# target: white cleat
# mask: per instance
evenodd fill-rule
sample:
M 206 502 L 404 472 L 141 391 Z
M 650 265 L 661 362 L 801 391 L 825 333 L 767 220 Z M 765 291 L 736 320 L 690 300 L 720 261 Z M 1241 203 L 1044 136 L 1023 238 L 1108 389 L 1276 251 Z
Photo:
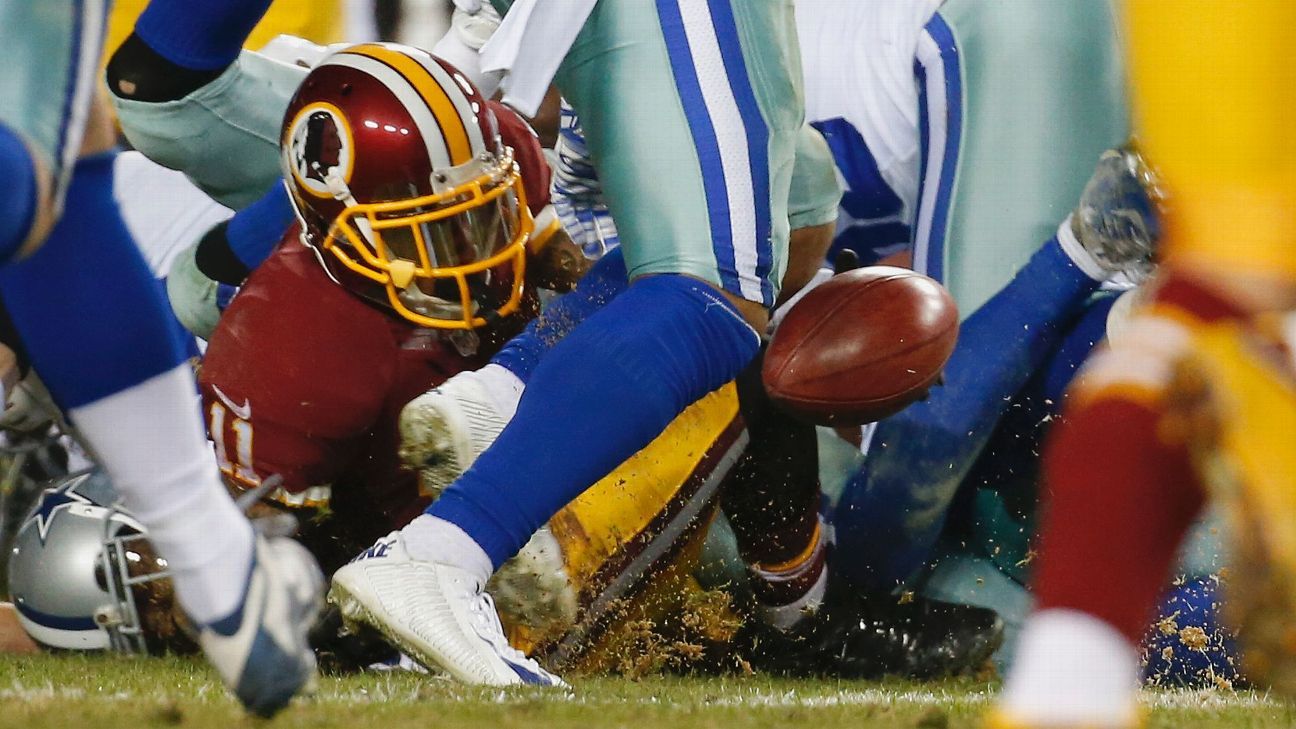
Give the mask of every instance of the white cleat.
M 198 643 L 227 686 L 251 713 L 268 718 L 286 706 L 297 693 L 312 684 L 315 677 L 315 655 L 308 643 L 307 634 L 322 607 L 323 577 L 313 557 L 299 544 L 289 538 L 274 538 L 258 535 L 254 547 L 254 560 L 244 595 L 244 602 L 234 614 L 201 628 Z
M 476 372 L 468 371 L 455 375 L 438 387 L 414 399 L 403 408 L 399 421 L 401 444 L 399 454 L 402 461 L 421 475 L 421 486 L 438 495 L 471 465 L 482 452 L 494 442 L 508 421 L 497 409 L 489 394 L 476 379 Z
M 492 600 L 481 584 L 471 573 L 447 564 L 415 560 L 407 553 L 400 532 L 392 532 L 334 574 L 328 600 L 339 607 L 345 621 L 364 624 L 377 630 L 397 648 L 433 670 L 439 669 L 462 682 L 481 685 L 532 685 L 566 687 L 564 682 L 509 645 Z

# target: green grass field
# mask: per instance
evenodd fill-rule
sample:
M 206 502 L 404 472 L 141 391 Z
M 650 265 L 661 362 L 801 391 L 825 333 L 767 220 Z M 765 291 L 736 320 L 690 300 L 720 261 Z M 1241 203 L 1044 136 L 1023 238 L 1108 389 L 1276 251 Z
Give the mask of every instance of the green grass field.
M 931 684 L 776 680 L 763 677 L 701 678 L 659 677 L 635 681 L 613 678 L 579 679 L 571 692 L 465 688 L 440 679 L 407 674 L 372 674 L 322 680 L 314 697 L 301 700 L 271 723 L 277 727 L 417 727 L 424 729 L 534 727 L 676 729 L 735 727 L 813 727 L 817 729 L 885 727 L 975 727 L 996 686 L 968 680 Z M 234 701 L 227 697 L 208 669 L 197 659 L 134 659 L 104 655 L 0 657 L 0 727 L 217 727 L 222 729 L 263 724 L 244 716 Z M 1151 727 L 1288 727 L 1296 725 L 1296 708 L 1248 691 L 1157 692 L 1145 695 Z

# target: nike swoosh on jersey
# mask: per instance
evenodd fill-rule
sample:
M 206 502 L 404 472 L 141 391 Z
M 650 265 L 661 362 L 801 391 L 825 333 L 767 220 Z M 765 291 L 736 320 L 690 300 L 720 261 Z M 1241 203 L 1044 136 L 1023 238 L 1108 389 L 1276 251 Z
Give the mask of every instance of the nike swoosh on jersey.
M 252 409 L 249 401 L 245 398 L 242 405 L 238 405 L 216 385 L 212 385 L 212 390 L 220 401 L 238 418 L 242 420 L 250 420 L 252 416 Z

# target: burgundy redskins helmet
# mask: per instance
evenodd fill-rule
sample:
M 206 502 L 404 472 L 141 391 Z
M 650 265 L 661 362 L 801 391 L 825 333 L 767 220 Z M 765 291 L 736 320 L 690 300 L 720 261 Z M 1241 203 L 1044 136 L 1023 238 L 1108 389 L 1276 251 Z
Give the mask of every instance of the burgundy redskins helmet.
M 286 180 L 303 226 L 303 241 L 317 250 L 322 263 L 337 282 L 421 325 L 440 329 L 471 329 L 517 311 L 523 295 L 526 242 L 534 227 L 513 150 L 501 143 L 495 116 L 474 86 L 456 68 L 418 48 L 376 42 L 348 47 L 329 55 L 306 76 L 287 108 L 281 139 L 281 154 Z

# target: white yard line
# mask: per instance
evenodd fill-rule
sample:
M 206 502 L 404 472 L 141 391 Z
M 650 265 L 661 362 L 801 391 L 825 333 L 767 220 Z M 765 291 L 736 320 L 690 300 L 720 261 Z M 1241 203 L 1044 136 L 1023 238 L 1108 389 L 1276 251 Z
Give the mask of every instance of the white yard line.
M 679 697 L 680 708 L 723 707 L 786 709 L 790 708 L 879 707 L 898 704 L 911 706 L 948 708 L 981 706 L 993 699 L 993 693 L 982 691 L 962 692 L 916 689 L 897 690 L 870 688 L 835 691 L 771 690 L 749 690 L 730 686 L 712 696 Z M 658 696 L 616 697 L 583 695 L 579 690 L 569 693 L 532 691 L 464 692 L 446 691 L 445 679 L 430 679 L 431 685 L 415 686 L 382 682 L 371 686 L 350 688 L 340 691 L 321 690 L 310 702 L 315 704 L 357 706 L 379 703 L 412 705 L 432 702 L 443 703 L 512 705 L 549 701 L 592 706 L 661 705 L 663 698 Z M 92 700 L 112 703 L 146 698 L 205 703 L 222 696 L 222 692 L 209 692 L 200 686 L 181 694 L 169 692 L 164 696 L 117 690 L 88 691 L 78 687 L 57 687 L 50 683 L 28 685 L 17 681 L 0 690 L 0 701 L 13 700 L 40 703 L 58 700 Z M 1202 711 L 1224 711 L 1234 709 L 1279 708 L 1282 704 L 1265 694 L 1251 692 L 1229 693 L 1212 690 L 1143 691 L 1140 703 L 1153 710 Z

